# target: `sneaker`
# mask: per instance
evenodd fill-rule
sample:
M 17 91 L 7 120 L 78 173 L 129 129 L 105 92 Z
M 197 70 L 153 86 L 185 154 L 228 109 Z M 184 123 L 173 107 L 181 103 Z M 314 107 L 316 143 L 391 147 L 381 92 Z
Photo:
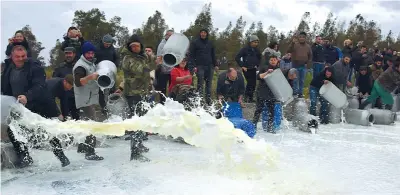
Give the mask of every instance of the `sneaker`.
M 86 154 L 85 157 L 86 160 L 92 160 L 99 161 L 104 159 L 104 158 L 95 154 Z

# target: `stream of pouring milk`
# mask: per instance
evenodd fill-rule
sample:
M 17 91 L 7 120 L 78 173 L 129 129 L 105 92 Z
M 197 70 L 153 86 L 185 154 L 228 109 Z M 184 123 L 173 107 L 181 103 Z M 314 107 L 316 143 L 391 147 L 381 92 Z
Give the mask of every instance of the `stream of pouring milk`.
M 185 110 L 182 104 L 169 99 L 167 99 L 165 105 L 158 104 L 149 110 L 145 116 L 124 120 L 115 118 L 102 123 L 90 121 L 72 121 L 60 122 L 57 120 L 45 119 L 38 115 L 29 111 L 20 104 L 13 108 L 24 114 L 20 119 L 11 121 L 10 126 L 16 135 L 16 138 L 22 141 L 26 141 L 26 133 L 20 128 L 19 124 L 22 124 L 30 129 L 38 129 L 39 126 L 47 132 L 46 136 L 57 136 L 66 142 L 64 135 L 67 133 L 74 135 L 74 142 L 79 142 L 83 141 L 84 137 L 89 134 L 100 135 L 124 135 L 125 130 L 142 130 L 147 132 L 158 133 L 164 135 L 171 135 L 174 137 L 183 137 L 187 143 L 202 148 L 211 149 L 212 153 L 217 155 L 218 151 L 222 151 L 225 157 L 225 161 L 218 161 L 219 157 L 211 155 L 210 162 L 200 167 L 197 164 L 195 169 L 217 173 L 236 180 L 247 180 L 261 184 L 263 184 L 252 191 L 260 192 L 257 194 L 330 194 L 337 189 L 330 189 L 326 183 L 328 178 L 322 178 L 317 176 L 312 170 L 308 170 L 307 167 L 300 167 L 294 166 L 289 162 L 278 162 L 278 157 L 282 155 L 263 139 L 259 140 L 249 138 L 242 130 L 234 128 L 233 124 L 229 122 L 226 118 L 217 119 L 206 111 L 199 107 L 194 109 L 190 112 Z M 284 126 L 288 125 L 285 119 Z M 130 147 L 127 142 L 126 147 Z M 130 157 L 126 157 L 127 162 Z M 189 162 L 194 159 L 188 159 Z
M 26 142 L 27 135 L 26 130 L 20 128 L 19 124 L 22 124 L 29 129 L 35 129 L 36 133 L 40 133 L 38 129 L 44 129 L 47 133 L 45 139 L 52 138 L 48 136 L 56 136 L 65 141 L 66 138 L 61 136 L 68 133 L 78 137 L 78 140 L 89 134 L 100 135 L 107 135 L 120 136 L 124 135 L 126 130 L 142 130 L 151 133 L 156 133 L 167 136 L 182 137 L 188 143 L 194 146 L 223 152 L 230 163 L 231 159 L 230 154 L 233 146 L 238 144 L 245 148 L 245 153 L 242 160 L 252 164 L 260 163 L 264 166 L 269 165 L 275 165 L 279 153 L 263 140 L 255 140 L 247 136 L 245 132 L 239 129 L 235 129 L 232 123 L 226 118 L 217 119 L 204 110 L 200 108 L 191 112 L 185 110 L 182 104 L 172 100 L 168 99 L 164 105 L 158 104 L 147 112 L 147 114 L 141 117 L 136 116 L 130 119 L 122 120 L 109 120 L 105 122 L 83 121 L 75 121 L 71 120 L 64 122 L 42 118 L 41 116 L 31 112 L 19 104 L 16 109 L 23 113 L 21 118 L 17 120 L 13 120 L 10 125 L 11 129 L 17 134 L 16 139 Z

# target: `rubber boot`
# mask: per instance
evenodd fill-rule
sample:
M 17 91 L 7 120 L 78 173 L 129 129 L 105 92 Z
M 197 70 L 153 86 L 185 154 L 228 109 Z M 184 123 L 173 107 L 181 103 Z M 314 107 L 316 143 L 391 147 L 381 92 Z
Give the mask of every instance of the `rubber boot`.
M 143 156 L 142 154 L 146 149 L 146 147 L 144 147 L 142 142 L 143 142 L 144 133 L 141 131 L 137 131 L 131 135 L 130 142 L 131 153 L 130 160 L 137 160 L 143 162 L 151 161 L 148 158 Z
M 54 138 L 50 140 L 50 144 L 52 147 L 53 152 L 56 157 L 60 160 L 62 167 L 68 166 L 70 163 L 69 159 L 66 157 L 63 151 L 62 146 L 60 142 L 60 140 L 55 137 Z
M 97 160 L 95 161 L 103 160 L 104 158 L 100 156 L 96 155 L 95 151 L 96 141 L 96 137 L 92 135 L 88 135 L 90 136 L 87 136 L 84 144 L 85 158 L 85 159 L 90 160 Z
M 16 153 L 18 160 L 15 166 L 19 168 L 23 168 L 33 164 L 33 160 L 29 153 L 28 148 L 25 143 L 21 142 L 16 140 L 14 135 L 11 129 L 8 126 L 7 131 L 7 133 L 9 137 L 11 143 L 12 143 Z

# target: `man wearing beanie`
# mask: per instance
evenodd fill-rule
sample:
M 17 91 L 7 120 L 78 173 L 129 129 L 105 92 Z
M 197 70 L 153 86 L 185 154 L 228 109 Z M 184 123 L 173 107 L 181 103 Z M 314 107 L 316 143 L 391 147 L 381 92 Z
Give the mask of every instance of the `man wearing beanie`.
M 55 77 L 64 78 L 68 75 L 72 75 L 73 71 L 72 70 L 76 62 L 76 51 L 74 47 L 66 47 L 64 50 L 64 55 L 65 61 L 58 66 L 54 71 L 52 77 L 55 78 Z M 66 92 L 67 99 L 66 97 L 61 103 L 61 108 L 63 116 L 65 117 L 69 115 L 75 120 L 79 120 L 79 111 L 76 107 L 74 94 L 73 90 L 69 90 L 71 91 Z M 65 101 L 67 102 L 62 102 Z
M 118 67 L 118 56 L 116 51 L 113 45 L 114 41 L 113 37 L 108 34 L 103 37 L 102 41 L 97 47 L 95 54 L 96 60 L 96 64 L 97 64 L 104 60 L 108 60 L 112 62 Z M 106 115 L 106 98 L 104 97 L 104 93 L 103 91 L 99 89 L 99 102 L 100 106 L 102 109 L 103 114 Z M 115 91 L 115 87 L 112 88 L 107 90 L 106 94 L 109 94 L 114 92 Z
M 205 83 L 206 102 L 209 106 L 211 103 L 211 94 L 212 82 L 214 73 L 214 69 L 218 72 L 218 65 L 216 59 L 215 53 L 215 49 L 214 45 L 211 40 L 208 39 L 209 33 L 207 29 L 201 29 L 199 33 L 199 38 L 194 40 L 191 44 L 190 49 L 190 59 L 192 63 L 193 63 L 197 70 L 196 75 L 197 73 L 197 89 L 202 97 L 204 93 L 203 89 L 204 81 Z
M 235 60 L 242 69 L 243 71 L 244 76 L 246 79 L 247 83 L 245 91 L 245 98 L 247 102 L 253 102 L 253 97 L 256 85 L 256 79 L 257 69 L 259 66 L 261 62 L 261 53 L 258 48 L 259 40 L 257 36 L 255 35 L 251 35 L 249 39 L 249 41 L 248 45 L 242 48 L 237 55 L 236 54 Z M 240 104 L 242 101 L 240 98 L 239 100 Z
M 96 66 L 94 63 L 95 58 L 94 57 L 96 48 L 89 42 L 85 42 L 82 47 L 82 55 L 73 68 L 74 86 L 74 91 L 76 107 L 84 112 L 81 118 L 82 119 L 98 121 L 98 119 L 96 116 L 95 106 L 99 104 L 99 98 L 98 91 L 99 93 L 99 88 L 96 82 L 98 75 L 96 72 Z M 80 143 L 78 146 L 78 153 L 85 153 L 85 158 L 88 160 L 103 160 L 103 157 L 95 155 L 96 136 L 91 135 L 86 137 L 85 143 Z
M 155 90 L 160 91 L 164 94 L 167 94 L 167 86 L 168 82 L 170 85 L 170 80 L 171 76 L 170 73 L 173 68 L 162 64 L 158 64 L 158 66 L 155 72 L 155 79 L 156 81 Z M 157 51 L 157 58 L 162 58 L 163 54 L 163 49 L 166 43 L 169 38 L 174 32 L 173 30 L 168 30 L 165 35 L 164 39 L 162 40 L 158 46 Z M 165 100 L 165 96 L 161 94 L 159 95 L 160 103 L 164 104 Z

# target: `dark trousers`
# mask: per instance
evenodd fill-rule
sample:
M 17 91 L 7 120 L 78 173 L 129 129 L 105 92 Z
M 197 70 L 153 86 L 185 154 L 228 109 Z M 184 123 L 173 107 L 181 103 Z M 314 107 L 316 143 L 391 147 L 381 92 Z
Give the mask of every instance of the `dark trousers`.
M 272 131 L 274 126 L 274 117 L 275 113 L 274 110 L 275 104 L 275 100 L 266 100 L 261 98 L 257 98 L 256 105 L 255 114 L 254 112 L 253 123 L 256 125 L 258 123 L 259 119 L 264 107 L 267 106 L 268 110 L 268 121 L 267 125 L 268 131 Z
M 247 82 L 246 88 L 245 91 L 245 98 L 248 98 L 248 100 L 253 100 L 254 93 L 256 85 L 256 83 L 257 77 L 256 79 L 257 73 L 256 74 L 257 69 L 254 68 L 252 69 L 247 69 L 247 71 L 243 71 L 244 76 Z
M 206 64 L 205 66 L 199 65 L 201 66 L 197 66 L 197 89 L 201 97 L 204 97 L 204 88 L 203 86 L 205 82 L 205 99 L 207 104 L 210 104 L 211 102 L 211 93 L 212 83 L 214 72 L 213 66 L 211 65 L 207 66 Z
M 156 70 L 155 75 L 156 83 L 155 90 L 158 91 L 159 91 L 165 95 L 160 94 L 160 103 L 164 104 L 166 98 L 164 97 L 167 96 L 167 84 L 170 84 L 171 80 L 171 77 L 169 73 L 167 74 L 162 72 L 161 69 L 162 68 L 160 68 Z
M 26 143 L 17 140 L 12 130 L 8 126 L 7 132 L 9 139 L 13 146 L 16 152 L 19 161 L 17 166 L 26 166 L 34 162 L 33 161 L 29 154 L 28 147 Z M 24 132 L 22 133 L 26 134 L 29 141 L 33 146 L 33 147 L 37 148 L 46 140 L 46 136 L 47 132 L 39 127 L 38 129 L 29 129 L 24 126 L 20 125 L 20 127 Z M 50 145 L 54 154 L 61 162 L 65 162 L 67 159 L 63 151 L 60 140 L 54 136 L 53 138 L 49 140 Z M 55 117 L 50 113 L 42 113 L 41 112 L 42 116 L 48 118 Z M 12 113 L 10 114 L 14 119 L 18 119 L 20 117 L 18 113 Z M 43 116 L 46 114 L 51 115 L 47 117 Z
M 107 98 L 104 93 L 100 88 L 99 91 L 99 104 L 102 110 L 103 114 L 106 114 L 106 105 L 107 101 L 106 100 Z M 106 89 L 107 92 L 108 90 L 107 95 L 108 95 L 114 92 L 115 90 L 115 86 L 109 89 Z
M 142 143 L 147 137 L 146 133 L 140 130 L 135 130 L 137 131 L 126 131 L 125 133 L 126 135 L 130 135 L 131 143 L 131 160 L 132 160 L 134 155 L 135 156 L 140 155 L 141 151 L 142 152 L 140 148 L 144 147 Z M 127 96 L 125 97 L 127 101 L 130 111 L 129 118 L 130 118 L 136 115 L 139 116 L 143 116 L 146 112 L 146 111 L 143 106 L 142 100 L 143 102 L 143 100 L 142 96 L 138 95 L 134 95 L 136 96 Z
M 71 119 L 77 120 L 81 119 L 80 118 L 79 112 L 80 113 L 79 109 L 76 108 L 75 99 L 75 97 L 70 97 L 67 99 L 68 103 L 68 108 L 66 108 L 64 109 L 68 109 L 68 114 L 73 118 Z M 64 108 L 62 107 L 61 107 L 62 111 Z M 60 105 L 63 106 L 63 104 Z M 65 115 L 64 117 L 66 117 Z

